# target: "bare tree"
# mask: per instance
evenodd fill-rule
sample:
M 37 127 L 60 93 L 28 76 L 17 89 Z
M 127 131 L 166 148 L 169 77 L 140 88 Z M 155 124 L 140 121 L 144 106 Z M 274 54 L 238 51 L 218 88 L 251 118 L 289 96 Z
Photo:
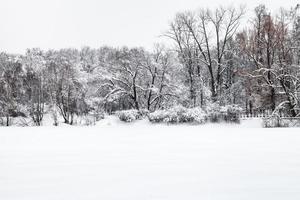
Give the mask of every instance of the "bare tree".
M 20 113 L 18 107 L 21 103 L 23 94 L 22 87 L 23 89 L 23 84 L 22 80 L 23 76 L 22 69 L 22 65 L 18 57 L 11 55 L 6 54 L 1 52 L 0 57 L 0 70 L 1 74 L 0 79 L 0 118 L 5 117 L 6 120 L 5 125 L 8 126 L 11 124 L 11 118 L 16 117 L 20 115 L 24 115 Z
M 210 84 L 213 100 L 216 101 L 218 94 L 220 95 L 222 91 L 221 82 L 222 73 L 226 67 L 223 64 L 224 54 L 225 54 L 228 41 L 233 38 L 238 27 L 240 20 L 244 13 L 244 9 L 242 7 L 238 9 L 231 7 L 227 9 L 221 7 L 212 11 L 208 9 L 206 10 L 203 9 L 197 12 L 188 12 L 178 15 L 175 21 L 171 26 L 172 33 L 172 38 L 176 40 L 179 45 L 181 39 L 180 35 L 186 35 L 188 39 L 189 43 L 194 43 L 198 53 L 196 58 L 202 65 L 206 66 L 210 77 Z M 178 46 L 182 49 L 182 45 Z
M 179 13 L 175 18 L 175 20 L 171 23 L 170 28 L 170 29 L 165 35 L 175 41 L 177 48 L 176 48 L 181 62 L 185 68 L 186 76 L 187 81 L 189 89 L 189 97 L 193 106 L 196 106 L 197 100 L 196 89 L 197 91 L 196 84 L 196 73 L 195 75 L 196 69 L 196 65 L 199 69 L 198 59 L 197 61 L 198 52 L 196 50 L 196 44 L 192 36 L 188 30 L 187 29 L 185 23 L 186 14 L 184 13 Z
M 162 45 L 156 45 L 153 54 L 150 54 L 144 67 L 148 73 L 149 80 L 147 84 L 148 91 L 147 98 L 147 110 L 152 111 L 150 110 L 155 110 L 163 106 L 164 101 L 169 100 L 172 98 L 177 98 L 176 92 L 174 92 L 174 88 L 176 87 L 173 83 L 170 76 L 172 76 L 172 67 L 174 67 L 174 58 L 171 52 L 167 50 Z
M 40 126 L 42 122 L 45 110 L 46 89 L 46 85 L 45 81 L 46 79 L 45 74 L 46 64 L 43 53 L 40 49 L 28 49 L 25 56 L 23 60 L 23 64 L 26 71 L 26 76 L 24 80 L 24 84 L 26 88 L 28 96 L 28 101 L 30 102 L 28 106 L 29 112 L 32 119 L 37 126 Z

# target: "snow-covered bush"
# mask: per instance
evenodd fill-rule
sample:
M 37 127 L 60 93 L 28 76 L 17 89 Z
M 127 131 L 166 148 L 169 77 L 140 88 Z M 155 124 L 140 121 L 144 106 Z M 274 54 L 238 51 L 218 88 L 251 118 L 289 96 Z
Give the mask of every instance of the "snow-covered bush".
M 181 114 L 183 114 L 183 118 L 185 121 L 186 122 L 198 123 L 201 124 L 206 122 L 207 116 L 205 112 L 199 107 L 195 107 L 197 108 L 191 108 L 184 110 L 186 111 Z
M 176 106 L 168 110 L 167 111 L 165 117 L 163 121 L 167 123 L 178 123 L 183 122 L 184 118 L 183 120 L 183 115 L 185 108 L 181 106 Z
M 56 106 L 52 106 L 50 107 L 51 117 L 53 121 L 53 124 L 54 126 L 58 126 L 59 122 L 58 121 L 58 117 L 59 113 Z
M 91 97 L 88 101 L 87 99 L 87 103 L 91 109 L 90 114 L 94 116 L 95 120 L 94 118 L 95 121 L 99 121 L 103 119 L 104 119 L 105 116 L 104 115 L 105 111 L 103 107 L 103 105 L 104 99 L 100 97 Z
M 16 126 L 25 127 L 30 126 L 34 126 L 36 125 L 32 119 L 33 118 L 27 117 L 15 117 L 17 118 L 13 118 L 11 124 L 12 122 L 12 125 Z
M 240 121 L 240 120 L 239 116 L 242 111 L 242 109 L 240 106 L 236 105 L 231 105 L 221 106 L 216 103 L 211 103 L 213 104 L 209 104 L 206 109 L 207 115 L 210 121 L 213 122 L 221 122 L 219 121 L 232 122 L 239 123 Z
M 288 122 L 283 120 L 280 116 L 276 115 L 272 115 L 272 116 L 263 119 L 263 125 L 265 128 L 269 128 L 284 127 L 289 127 L 289 123 Z
M 139 109 L 140 117 L 143 118 L 144 118 L 148 116 L 149 114 L 149 110 L 145 109 L 141 109 L 140 111 Z
M 239 123 L 240 121 L 240 116 L 239 118 L 241 111 L 242 113 L 242 108 L 240 106 L 236 105 L 229 105 L 221 107 L 221 111 L 220 109 L 222 115 L 224 116 L 224 120 L 227 122 L 232 122 Z
M 91 114 L 94 118 L 94 121 L 99 121 L 105 118 L 105 117 L 103 112 L 95 112 Z
M 284 120 L 280 115 L 280 111 L 281 111 L 285 108 L 284 105 L 287 102 L 283 102 L 277 106 L 271 115 L 272 116 L 263 119 L 263 126 L 266 128 L 284 127 L 294 126 L 293 125 L 289 123 L 291 123 L 291 121 Z
M 89 126 L 95 125 L 96 120 L 95 120 L 94 116 L 83 116 L 80 122 L 80 125 Z
M 211 103 L 207 105 L 205 110 L 208 118 L 210 120 L 208 121 L 214 122 L 218 122 L 222 120 L 221 110 L 221 106 L 220 108 L 219 104 L 215 103 Z
M 177 106 L 170 108 L 166 110 L 159 110 L 149 114 L 149 118 L 150 122 L 158 123 L 162 122 L 169 123 L 179 123 L 184 121 L 184 113 L 186 108 L 185 108 L 181 106 Z
M 204 111 L 199 107 L 195 108 L 186 108 L 182 106 L 178 106 L 165 110 L 159 110 L 149 114 L 148 117 L 150 121 L 150 122 L 157 123 L 165 122 L 166 123 L 204 123 L 206 120 L 206 115 Z
M 150 113 L 149 113 L 148 117 L 149 121 L 155 123 L 159 123 L 163 122 L 167 115 L 167 110 L 157 110 L 157 111 Z
M 136 110 L 123 110 L 125 111 L 120 111 L 116 112 L 117 115 L 120 120 L 126 122 L 132 122 L 138 119 L 141 119 L 142 117 L 142 113 L 141 115 L 140 111 Z

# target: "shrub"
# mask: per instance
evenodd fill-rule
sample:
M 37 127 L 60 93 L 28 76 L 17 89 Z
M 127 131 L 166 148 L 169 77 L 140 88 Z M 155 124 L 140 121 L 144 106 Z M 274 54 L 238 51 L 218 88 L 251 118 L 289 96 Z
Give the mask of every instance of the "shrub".
M 99 121 L 105 118 L 104 113 L 102 112 L 96 112 L 91 114 L 94 116 L 95 121 Z
M 138 119 L 141 119 L 142 118 L 142 114 L 137 110 L 123 110 L 125 111 L 120 111 L 116 112 L 117 115 L 120 120 L 126 122 L 132 122 Z
M 78 116 L 76 121 L 74 121 L 74 124 L 82 126 L 91 126 L 96 124 L 96 118 L 92 115 L 81 115 L 83 116 Z
M 51 110 L 51 116 L 53 120 L 53 124 L 54 126 L 58 126 L 59 122 L 58 121 L 58 112 L 56 108 L 54 107 L 52 107 Z
M 149 114 L 148 117 L 150 122 L 157 123 L 165 122 L 166 123 L 204 123 L 206 120 L 206 115 L 204 111 L 200 108 L 199 107 L 195 108 L 186 108 L 181 106 L 177 106 L 166 110 L 159 110 Z
M 206 112 L 207 117 L 210 122 L 218 122 L 222 120 L 221 109 L 220 105 L 216 103 L 211 103 L 207 105 L 205 110 Z
M 242 108 L 237 105 L 235 105 L 219 106 L 218 104 L 214 103 L 213 104 L 209 104 L 206 109 L 207 116 L 210 121 L 213 122 L 221 122 L 219 121 L 232 122 L 239 123 L 240 121 L 240 120 L 239 116 L 242 111 Z
M 149 114 L 149 110 L 145 109 L 142 109 L 138 111 L 140 115 L 140 118 L 144 118 L 148 116 Z
M 155 123 L 159 123 L 163 122 L 166 117 L 167 113 L 167 111 L 165 110 L 158 110 L 154 112 L 149 114 L 148 117 L 149 121 Z
M 277 115 L 273 115 L 271 116 L 263 119 L 263 125 L 265 128 L 269 128 L 284 127 L 289 127 L 289 123 L 284 121 L 284 120 Z
M 206 122 L 207 116 L 205 112 L 199 107 L 195 107 L 197 108 L 192 108 L 186 109 L 186 111 L 182 113 L 183 115 L 184 122 L 188 122 L 197 123 L 201 124 Z
M 221 107 L 221 113 L 222 113 L 224 117 L 224 121 L 228 122 L 232 122 L 239 123 L 240 121 L 240 120 L 239 116 L 242 111 L 242 108 L 237 105 L 229 105 Z
M 184 121 L 183 115 L 185 108 L 181 106 L 176 106 L 168 110 L 166 110 L 166 114 L 164 120 L 164 122 L 169 123 L 179 123 Z
M 149 114 L 148 119 L 149 117 L 150 122 L 161 123 L 159 122 L 172 123 L 176 123 L 183 122 L 184 120 L 183 113 L 184 113 L 186 108 L 185 108 L 181 106 L 175 106 L 175 107 L 165 110 L 159 110 Z
M 215 103 L 210 103 L 212 104 L 208 104 L 205 111 L 206 111 L 207 115 L 207 119 L 208 118 L 210 122 L 218 122 L 222 120 L 221 110 L 221 106 L 220 108 L 219 104 Z

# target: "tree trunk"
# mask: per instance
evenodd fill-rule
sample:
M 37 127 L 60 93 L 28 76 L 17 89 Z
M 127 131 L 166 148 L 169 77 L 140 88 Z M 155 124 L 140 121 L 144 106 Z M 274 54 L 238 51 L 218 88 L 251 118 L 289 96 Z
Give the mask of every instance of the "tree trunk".
M 6 115 L 6 126 L 7 126 L 11 125 L 9 123 L 9 117 L 10 119 L 9 115 Z

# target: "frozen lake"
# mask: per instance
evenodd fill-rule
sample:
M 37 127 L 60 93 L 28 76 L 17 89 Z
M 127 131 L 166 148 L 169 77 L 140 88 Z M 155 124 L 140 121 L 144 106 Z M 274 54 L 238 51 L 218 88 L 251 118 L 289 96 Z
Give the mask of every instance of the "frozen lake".
M 207 126 L 153 126 L 141 125 L 98 126 L 92 127 L 64 127 L 0 128 L 0 200 L 107 200 L 145 200 L 149 199 L 170 200 L 207 200 L 254 200 L 280 200 L 284 199 L 295 200 L 300 199 L 300 135 L 298 129 L 277 129 L 241 128 L 226 126 L 211 127 Z

